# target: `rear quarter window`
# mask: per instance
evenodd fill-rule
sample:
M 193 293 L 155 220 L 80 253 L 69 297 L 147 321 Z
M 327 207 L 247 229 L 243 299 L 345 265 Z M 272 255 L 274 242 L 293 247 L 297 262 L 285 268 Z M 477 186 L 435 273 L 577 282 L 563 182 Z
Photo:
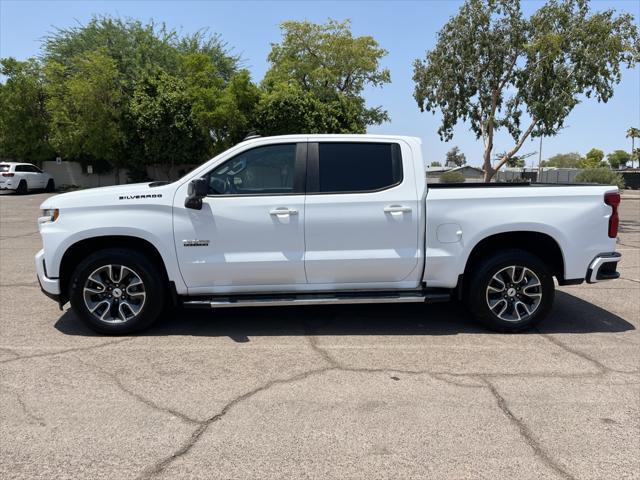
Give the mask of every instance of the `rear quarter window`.
M 10 165 L 6 164 L 0 164 L 0 172 L 9 172 L 10 168 Z

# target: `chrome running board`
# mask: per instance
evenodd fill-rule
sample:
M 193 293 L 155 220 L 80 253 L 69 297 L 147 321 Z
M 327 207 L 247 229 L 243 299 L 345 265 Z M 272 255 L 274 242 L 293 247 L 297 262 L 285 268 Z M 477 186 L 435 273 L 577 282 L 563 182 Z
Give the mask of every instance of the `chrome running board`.
M 433 292 L 418 291 L 396 292 L 359 292 L 355 293 L 307 294 L 294 295 L 290 294 L 276 295 L 251 296 L 247 295 L 206 297 L 186 297 L 182 302 L 182 306 L 190 308 L 224 308 L 247 307 L 290 306 L 315 305 L 352 304 L 406 303 L 430 303 L 450 301 L 450 293 L 441 291 Z

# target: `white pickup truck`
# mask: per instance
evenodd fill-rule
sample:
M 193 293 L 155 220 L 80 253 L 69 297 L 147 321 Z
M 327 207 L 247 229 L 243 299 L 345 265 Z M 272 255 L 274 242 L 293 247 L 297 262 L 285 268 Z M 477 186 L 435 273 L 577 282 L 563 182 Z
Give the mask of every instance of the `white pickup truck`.
M 58 301 L 61 308 L 68 300 L 77 315 L 96 331 L 111 334 L 131 332 L 149 326 L 168 305 L 209 308 L 340 303 L 425 302 L 459 299 L 485 324 L 500 331 L 519 331 L 541 320 L 553 305 L 555 278 L 560 285 L 615 279 L 620 254 L 615 252 L 620 196 L 616 187 L 595 185 L 426 184 L 420 140 L 412 137 L 369 135 L 292 135 L 248 139 L 210 160 L 174 183 L 145 183 L 91 189 L 54 196 L 43 202 L 39 226 L 44 248 L 35 255 L 37 274 L 44 293 Z

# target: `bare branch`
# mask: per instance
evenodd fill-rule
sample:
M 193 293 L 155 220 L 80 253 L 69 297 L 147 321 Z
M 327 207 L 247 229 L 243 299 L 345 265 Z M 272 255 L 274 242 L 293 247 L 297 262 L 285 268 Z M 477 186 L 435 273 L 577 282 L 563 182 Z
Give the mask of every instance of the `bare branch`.
M 493 170 L 498 171 L 505 163 L 517 153 L 538 123 L 538 119 L 534 118 L 532 122 L 512 150 L 505 154 Z

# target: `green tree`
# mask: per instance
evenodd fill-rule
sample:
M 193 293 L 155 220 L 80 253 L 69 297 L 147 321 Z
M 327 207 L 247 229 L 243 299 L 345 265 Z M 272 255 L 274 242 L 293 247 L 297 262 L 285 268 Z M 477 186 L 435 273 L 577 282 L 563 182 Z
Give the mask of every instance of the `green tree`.
M 306 21 L 288 21 L 281 25 L 283 36 L 281 43 L 273 44 L 268 59 L 271 64 L 262 83 L 265 93 L 258 112 L 260 130 L 266 134 L 279 133 L 306 132 L 344 133 L 349 132 L 364 133 L 368 125 L 379 124 L 389 119 L 388 114 L 380 107 L 367 108 L 362 94 L 366 86 L 381 86 L 391 81 L 388 69 L 380 68 L 380 59 L 388 53 L 370 36 L 353 37 L 349 21 L 340 22 L 330 19 L 326 24 L 317 24 Z M 283 108 L 284 112 L 268 111 L 279 107 Z M 301 108 L 301 113 L 296 112 L 294 108 Z
M 252 83 L 247 70 L 242 70 L 232 74 L 227 81 L 207 55 L 201 52 L 186 54 L 182 60 L 181 76 L 185 82 L 185 87 L 192 106 L 195 121 L 203 137 L 210 137 L 209 148 L 210 155 L 219 152 L 242 140 L 254 126 L 256 109 L 260 95 L 258 87 Z
M 638 162 L 638 165 L 640 165 L 640 148 L 635 148 L 632 152 L 631 156 L 632 168 L 633 166 L 633 161 Z
M 48 141 L 48 118 L 45 106 L 45 94 L 44 77 L 40 63 L 35 59 L 29 59 L 25 61 L 18 61 L 12 58 L 0 59 L 0 74 L 6 77 L 5 82 L 0 84 L 0 158 L 36 163 L 53 158 L 54 153 Z
M 459 147 L 455 146 L 449 150 L 446 154 L 446 160 L 445 165 L 449 167 L 459 167 L 466 164 L 466 156 L 460 151 Z
M 638 31 L 631 14 L 616 15 L 612 10 L 590 13 L 588 0 L 551 0 L 528 18 L 523 17 L 518 0 L 467 0 L 455 17 L 451 18 L 439 33 L 436 47 L 414 63 L 415 98 L 421 110 L 442 112 L 442 122 L 438 132 L 442 139 L 451 140 L 457 121 L 469 121 L 471 130 L 484 141 L 483 168 L 486 182 L 520 150 L 526 139 L 532 136 L 553 136 L 562 127 L 567 117 L 583 96 L 593 97 L 605 103 L 613 94 L 613 87 L 619 82 L 621 66 L 634 67 L 639 57 Z M 491 162 L 495 131 L 505 128 L 513 138 L 514 146 L 494 166 Z
M 621 174 L 612 171 L 608 168 L 600 167 L 592 168 L 586 169 L 578 173 L 575 178 L 576 182 L 592 183 L 614 185 L 621 189 L 625 188 L 624 180 Z
M 46 65 L 47 83 L 47 98 L 46 105 L 51 121 L 51 143 L 57 151 L 65 157 L 82 160 L 95 166 L 98 172 L 127 165 L 123 156 L 124 136 L 122 130 L 122 87 L 116 63 L 101 49 L 76 56 L 68 69 L 53 60 Z
M 443 165 L 440 162 L 436 161 L 432 161 L 430 165 L 432 167 L 440 167 Z
M 640 137 L 640 129 L 632 127 L 627 130 L 626 134 L 626 138 L 631 138 L 632 145 L 631 148 L 631 156 L 632 168 L 633 166 L 633 162 L 636 161 L 640 164 L 640 156 L 637 149 L 635 147 L 635 139 Z
M 578 167 L 583 159 L 580 154 L 576 152 L 571 152 L 573 153 L 557 154 L 551 157 L 547 160 L 541 162 L 541 166 L 545 167 L 568 168 L 578 168 Z
M 603 161 L 604 157 L 604 152 L 601 150 L 596 148 L 592 148 L 580 162 L 578 166 L 583 169 L 598 168 L 606 167 L 608 165 Z
M 58 30 L 44 39 L 43 50 L 48 95 L 48 111 L 52 114 L 51 136 L 56 148 L 68 158 L 95 165 L 133 168 L 142 172 L 145 165 L 159 163 L 167 171 L 167 163 L 176 162 L 198 163 L 243 138 L 251 128 L 259 90 L 250 80 L 247 72 L 238 70 L 238 57 L 228 53 L 226 45 L 215 35 L 202 31 L 189 35 L 182 35 L 161 25 L 98 15 L 85 25 Z M 150 131 L 154 121 L 165 135 L 157 135 Z M 177 153 L 170 162 L 167 152 Z M 94 72 L 86 66 L 95 61 Z M 184 104 L 177 109 L 176 97 Z
M 631 155 L 624 150 L 615 150 L 615 151 L 607 155 L 607 159 L 612 169 L 616 169 L 626 166 L 627 162 L 631 161 Z
M 183 163 L 189 164 L 202 157 L 205 148 L 204 137 L 195 134 L 197 130 L 188 93 L 184 81 L 160 70 L 154 74 L 149 74 L 140 81 L 136 87 L 131 105 L 131 114 L 135 124 L 137 133 L 143 146 L 145 164 L 159 164 L 169 180 L 175 165 Z

